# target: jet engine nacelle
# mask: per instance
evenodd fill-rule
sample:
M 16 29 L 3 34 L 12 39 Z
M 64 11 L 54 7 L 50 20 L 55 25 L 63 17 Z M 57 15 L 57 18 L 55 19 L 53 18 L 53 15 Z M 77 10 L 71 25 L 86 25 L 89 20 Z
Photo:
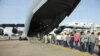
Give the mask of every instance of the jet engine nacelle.
M 4 34 L 4 30 L 0 28 L 0 35 L 3 35 Z

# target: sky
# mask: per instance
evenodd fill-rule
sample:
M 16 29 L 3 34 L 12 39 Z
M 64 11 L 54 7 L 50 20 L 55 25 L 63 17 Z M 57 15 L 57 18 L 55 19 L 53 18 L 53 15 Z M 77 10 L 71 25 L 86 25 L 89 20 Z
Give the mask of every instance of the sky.
M 100 24 L 100 0 L 81 0 L 81 1 L 74 11 L 72 12 L 70 16 L 65 18 L 65 21 L 64 19 L 62 23 L 61 24 L 61 25 L 65 25 L 66 22 L 82 22 L 89 23 Z
M 25 23 L 27 13 L 28 9 L 29 3 L 30 0 L 0 0 L 0 23 Z M 98 24 L 100 24 L 99 20 L 100 22 L 100 0 L 81 0 L 81 1 L 76 8 L 71 14 L 68 18 L 66 15 L 66 17 L 61 24 L 62 25 L 64 25 L 68 22 L 88 22 Z
M 25 21 L 28 9 L 29 0 L 0 0 L 0 23 L 25 23 Z

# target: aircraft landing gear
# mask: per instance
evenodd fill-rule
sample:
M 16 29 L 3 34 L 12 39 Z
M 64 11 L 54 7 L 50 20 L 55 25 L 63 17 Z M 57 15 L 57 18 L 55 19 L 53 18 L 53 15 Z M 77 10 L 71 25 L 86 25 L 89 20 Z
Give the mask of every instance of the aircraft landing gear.
M 19 40 L 28 40 L 27 37 L 21 38 L 23 37 L 19 37 Z

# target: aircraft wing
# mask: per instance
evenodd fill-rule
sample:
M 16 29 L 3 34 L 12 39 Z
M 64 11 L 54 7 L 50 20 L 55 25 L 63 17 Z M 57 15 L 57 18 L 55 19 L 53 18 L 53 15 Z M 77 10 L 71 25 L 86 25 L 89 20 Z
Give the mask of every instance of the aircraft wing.
M 69 16 L 78 4 L 80 1 L 81 0 L 32 0 L 31 3 L 31 4 L 27 18 L 25 27 L 25 31 L 24 34 L 26 34 L 28 36 L 32 35 L 30 34 L 37 35 L 35 34 L 39 33 L 47 34 L 51 31 L 56 27 L 58 27 L 58 26 L 66 16 Z
M 4 27 L 2 28 L 9 27 L 24 27 L 24 24 L 0 24 L 0 27 Z

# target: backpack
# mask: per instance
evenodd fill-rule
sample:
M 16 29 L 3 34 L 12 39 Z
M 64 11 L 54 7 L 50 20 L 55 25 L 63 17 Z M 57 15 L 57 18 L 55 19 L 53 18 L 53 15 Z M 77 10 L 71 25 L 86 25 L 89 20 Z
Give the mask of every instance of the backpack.
M 86 37 L 85 39 L 86 36 L 85 35 L 81 35 L 80 37 L 80 41 L 81 43 L 85 43 L 86 41 Z

